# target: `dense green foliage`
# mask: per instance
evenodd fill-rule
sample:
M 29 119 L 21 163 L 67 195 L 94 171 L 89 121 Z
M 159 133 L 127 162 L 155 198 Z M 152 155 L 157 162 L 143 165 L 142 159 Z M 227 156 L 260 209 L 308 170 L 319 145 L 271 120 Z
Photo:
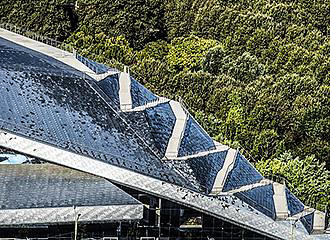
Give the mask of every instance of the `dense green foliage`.
M 303 201 L 307 203 L 311 206 L 316 203 L 320 204 L 318 208 L 324 210 L 324 208 L 328 202 L 328 197 L 330 194 L 330 176 L 325 167 L 325 163 L 321 163 L 316 160 L 314 156 L 309 156 L 303 159 L 293 158 L 290 153 L 286 152 L 279 157 L 274 159 L 270 160 L 261 161 L 257 163 L 257 167 L 263 171 L 260 172 L 266 176 L 271 176 L 276 175 L 288 180 L 290 184 L 288 187 Z
M 62 40 L 70 36 L 71 32 L 75 30 L 73 25 L 71 25 L 70 19 L 73 16 L 70 14 L 70 10 L 62 6 L 68 1 L 63 0 L 53 1 L 43 1 L 21 0 L 0 0 L 0 18 L 1 22 L 5 22 L 14 24 L 18 26 L 27 28 L 28 29 L 39 33 L 45 36 L 57 39 Z
M 303 199 L 307 200 L 310 194 L 320 202 L 324 203 L 329 202 L 329 173 L 326 169 L 330 169 L 330 30 L 330 0 L 297 0 L 293 1 L 279 0 L 165 0 L 124 0 L 112 1 L 90 0 L 78 0 L 78 9 L 64 7 L 70 0 L 43 0 L 37 1 L 5 0 L 0 2 L 0 20 L 27 27 L 42 34 L 64 40 L 91 57 L 103 62 L 114 61 L 129 65 L 137 78 L 150 89 L 160 94 L 172 97 L 181 96 L 194 115 L 214 139 L 243 148 L 252 155 L 260 171 L 281 175 L 291 181 L 298 190 Z M 315 166 L 318 161 L 327 166 L 319 169 Z M 304 174 L 308 170 L 314 174 Z M 281 166 L 274 171 L 276 165 Z

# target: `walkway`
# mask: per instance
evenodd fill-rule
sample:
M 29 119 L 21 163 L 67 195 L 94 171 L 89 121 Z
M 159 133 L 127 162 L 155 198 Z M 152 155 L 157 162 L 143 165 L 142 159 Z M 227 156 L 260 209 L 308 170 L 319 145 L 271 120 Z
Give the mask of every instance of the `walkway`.
M 97 81 L 99 81 L 105 78 L 110 75 L 117 73 L 117 72 L 112 71 L 102 74 L 97 74 L 81 62 L 75 58 L 74 54 L 60 49 L 29 38 L 9 31 L 2 28 L 0 28 L 0 37 L 7 40 L 38 52 L 53 58 L 77 70 L 85 73 Z

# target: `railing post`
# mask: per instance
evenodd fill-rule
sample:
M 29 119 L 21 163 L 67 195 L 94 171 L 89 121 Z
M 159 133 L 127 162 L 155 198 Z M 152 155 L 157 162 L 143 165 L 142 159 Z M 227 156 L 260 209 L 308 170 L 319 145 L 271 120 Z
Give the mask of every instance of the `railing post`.
M 327 230 L 329 223 L 329 217 L 330 219 L 329 210 L 329 205 L 328 203 L 325 207 L 325 229 L 323 230 Z

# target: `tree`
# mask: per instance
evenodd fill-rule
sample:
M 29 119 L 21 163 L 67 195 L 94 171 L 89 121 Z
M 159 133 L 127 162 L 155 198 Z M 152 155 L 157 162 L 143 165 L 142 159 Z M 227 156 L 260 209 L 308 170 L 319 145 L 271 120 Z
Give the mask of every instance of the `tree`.
M 66 40 L 66 43 L 70 44 L 76 49 L 84 56 L 88 57 L 94 60 L 105 63 L 109 60 L 113 59 L 127 65 L 130 65 L 136 62 L 137 60 L 136 52 L 130 47 L 128 42 L 124 36 L 112 37 L 107 36 L 105 33 L 101 33 L 93 35 L 87 34 L 84 28 L 83 30 L 71 35 L 71 37 Z
M 166 39 L 166 35 L 163 18 L 164 14 L 164 1 L 158 0 L 147 1 L 145 0 L 124 0 L 114 1 L 92 0 L 80 0 L 78 3 L 79 7 L 77 11 L 79 18 L 79 26 L 86 28 L 88 34 L 92 35 L 103 32 L 108 36 L 115 37 L 123 35 L 134 49 L 141 49 L 149 42 L 161 39 Z
M 194 36 L 190 36 L 186 38 L 182 37 L 176 38 L 171 41 L 171 46 L 168 53 L 167 57 L 167 61 L 170 67 L 173 71 L 178 72 L 185 70 L 197 71 L 202 69 L 202 65 L 203 59 L 209 49 L 217 45 L 218 43 L 217 41 L 209 39 L 205 39 Z
M 62 41 L 70 36 L 71 32 L 75 30 L 76 25 L 75 21 L 76 16 L 65 0 L 54 1 L 48 0 L 41 1 L 21 0 L 5 0 L 0 2 L 0 21 L 2 22 L 11 23 L 18 26 L 38 33 L 42 35 Z
M 270 160 L 259 161 L 256 165 L 257 169 L 264 175 L 275 175 L 283 177 L 290 183 L 289 188 L 306 204 L 314 207 L 316 203 L 324 205 L 329 204 L 330 200 L 330 172 L 326 169 L 325 164 L 317 160 L 313 155 L 300 159 L 297 157 L 294 158 L 290 152 L 285 152 L 278 158 Z M 320 210 L 324 210 L 324 208 Z

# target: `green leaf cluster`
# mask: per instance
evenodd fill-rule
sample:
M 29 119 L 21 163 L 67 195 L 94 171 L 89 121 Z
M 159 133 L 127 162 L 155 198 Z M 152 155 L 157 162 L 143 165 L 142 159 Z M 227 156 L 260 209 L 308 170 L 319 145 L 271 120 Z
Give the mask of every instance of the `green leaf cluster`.
M 294 158 L 290 152 L 285 152 L 277 158 L 270 160 L 259 161 L 256 164 L 257 169 L 264 175 L 268 176 L 273 175 L 280 176 L 287 180 L 289 184 L 288 186 L 294 194 L 296 194 L 303 202 L 307 203 L 311 206 L 316 207 L 324 211 L 326 205 L 330 203 L 330 172 L 326 169 L 325 164 L 315 159 L 313 155 L 300 159 L 298 157 Z

